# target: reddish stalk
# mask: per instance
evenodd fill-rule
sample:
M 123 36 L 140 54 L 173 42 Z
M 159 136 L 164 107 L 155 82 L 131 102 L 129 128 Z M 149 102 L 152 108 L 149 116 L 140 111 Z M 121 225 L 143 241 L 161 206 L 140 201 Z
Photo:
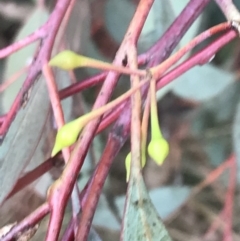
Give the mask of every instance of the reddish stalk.
M 28 216 L 11 229 L 1 240 L 2 241 L 16 240 L 18 234 L 23 230 L 27 230 L 29 227 L 33 227 L 39 222 L 48 214 L 50 210 L 48 204 L 46 203 L 44 203 Z
M 11 45 L 0 50 L 0 59 L 4 58 L 12 54 L 34 42 L 43 38 L 46 37 L 47 31 L 45 30 L 47 26 L 47 23 L 41 27 L 33 33 L 24 38 L 25 39 L 19 40 L 19 41 L 12 44 Z
M 163 73 L 178 61 L 188 52 L 198 45 L 198 44 L 202 42 L 208 38 L 213 36 L 213 35 L 222 31 L 228 30 L 231 28 L 231 24 L 227 22 L 228 23 L 222 23 L 211 28 L 205 31 L 196 37 L 192 40 L 185 46 L 178 51 L 173 55 L 166 60 L 164 62 L 157 66 L 152 68 L 151 71 L 153 75 L 154 78 L 159 79 Z M 201 64 L 205 64 L 210 59 L 204 59 L 203 63 L 198 63 Z
M 105 77 L 107 76 L 107 72 L 106 72 L 99 74 L 82 81 L 76 83 L 72 85 L 61 90 L 60 89 L 59 96 L 61 100 L 79 92 L 83 91 L 83 90 L 94 86 L 98 84 L 103 82 Z
M 191 68 L 197 65 L 201 65 L 205 63 L 224 46 L 231 41 L 237 36 L 237 33 L 233 30 L 229 30 L 229 31 L 209 45 L 194 55 L 187 59 L 187 60 L 180 64 L 175 68 L 171 71 L 166 74 L 158 81 L 157 85 L 157 89 L 159 89 L 165 86 Z
M 1 117 L 0 115 L 0 127 L 1 125 L 5 120 L 6 118 L 6 115 L 2 115 Z
M 222 223 L 223 222 L 222 219 L 224 218 L 224 214 L 223 209 L 220 214 L 218 216 L 211 224 L 211 225 L 207 231 L 203 236 L 203 240 L 208 240 L 211 234 L 213 234 L 218 228 Z
M 13 189 L 8 195 L 6 198 L 7 199 L 8 199 L 15 194 L 21 190 L 25 187 L 33 182 L 39 178 L 44 174 L 46 173 L 52 168 L 56 165 L 57 156 L 50 158 L 31 171 L 27 172 L 24 176 L 19 179 L 17 183 Z
M 58 91 L 53 75 L 52 71 L 48 65 L 49 64 L 47 64 L 43 66 L 43 73 L 45 77 L 48 88 L 48 90 L 52 107 L 54 115 L 58 129 L 62 127 L 65 123 L 64 119 L 63 112 L 60 100 L 58 93 Z M 73 217 L 76 218 L 80 210 L 80 201 L 78 198 L 78 194 L 79 192 L 77 184 L 75 184 L 74 187 L 71 200 L 72 200 L 72 203 Z M 65 163 L 67 163 L 69 159 L 70 155 L 70 148 L 64 148 L 62 151 Z

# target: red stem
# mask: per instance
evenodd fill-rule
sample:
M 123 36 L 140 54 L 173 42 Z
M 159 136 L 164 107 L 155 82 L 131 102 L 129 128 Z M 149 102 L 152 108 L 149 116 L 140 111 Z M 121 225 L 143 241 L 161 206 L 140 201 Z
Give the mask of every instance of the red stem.
M 59 156 L 55 156 L 55 157 L 49 159 L 44 162 L 37 167 L 33 170 L 27 173 L 22 177 L 20 178 L 13 189 L 8 195 L 6 198 L 6 200 L 21 190 L 25 187 L 33 182 L 46 173 L 52 168 L 56 165 L 56 161 L 58 157 Z
M 32 213 L 27 217 L 20 222 L 10 230 L 11 231 L 7 233 L 7 235 L 2 238 L 1 241 L 5 241 L 14 240 L 16 239 L 18 234 L 22 232 L 20 231 L 26 230 L 30 227 L 32 227 L 36 225 L 39 222 L 48 214 L 50 210 L 48 205 L 49 204 L 45 203 L 38 208 Z
M 229 31 L 199 52 L 192 56 L 188 59 L 176 67 L 176 68 L 169 72 L 158 81 L 157 85 L 157 89 L 159 89 L 170 83 L 172 81 L 193 67 L 200 64 L 201 65 L 204 63 L 208 62 L 209 59 L 224 46 L 232 40 L 237 36 L 237 33 L 233 30 L 229 30 Z
M 47 33 L 46 29 L 47 25 L 47 23 L 41 27 L 33 33 L 24 38 L 25 39 L 19 40 L 19 41 L 12 44 L 11 45 L 0 50 L 0 59 L 4 58 L 23 48 L 36 41 L 45 37 Z

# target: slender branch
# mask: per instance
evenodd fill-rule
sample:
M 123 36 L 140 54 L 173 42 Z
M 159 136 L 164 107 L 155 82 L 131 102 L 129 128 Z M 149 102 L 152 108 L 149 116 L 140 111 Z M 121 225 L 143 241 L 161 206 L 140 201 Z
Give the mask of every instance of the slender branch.
M 131 103 L 131 107 L 132 111 L 131 116 L 131 165 L 130 178 L 131 180 L 131 176 L 137 177 L 141 171 L 141 109 L 142 105 L 141 96 L 141 92 L 139 89 L 133 96 L 132 94 Z M 129 43 L 133 45 L 131 45 L 128 52 L 129 66 L 132 68 L 136 68 L 138 67 L 137 62 L 137 53 L 136 48 L 133 44 L 135 43 Z M 139 84 L 140 80 L 138 76 L 131 76 L 131 86 L 134 87 Z
M 190 57 L 171 71 L 169 72 L 160 79 L 157 84 L 157 89 L 160 89 L 168 84 L 184 73 L 188 70 L 195 66 L 200 64 L 201 65 L 206 62 L 206 60 L 211 58 L 215 54 L 223 47 L 237 36 L 237 34 L 234 30 L 230 30 L 222 36 L 206 47 L 194 55 Z
M 239 23 L 240 23 L 240 13 L 238 9 L 236 7 L 232 1 L 233 0 L 215 0 L 216 3 L 220 8 L 224 14 L 227 19 L 227 20 L 231 21 L 235 21 Z
M 72 95 L 82 91 L 83 90 L 91 87 L 103 82 L 105 77 L 107 76 L 107 72 L 105 72 L 100 74 L 99 74 L 82 81 L 76 83 L 72 85 L 61 90 L 60 91 L 59 93 L 60 99 L 63 99 L 68 97 Z
M 176 41 L 178 44 L 182 37 L 187 31 L 192 24 L 208 4 L 211 0 L 191 0 L 182 11 L 172 24 L 166 31 L 159 41 L 152 47 L 151 47 L 149 51 L 147 51 L 145 58 L 150 60 L 150 63 L 149 68 L 151 65 L 151 67 L 160 63 L 168 57 L 170 51 L 171 53 L 172 49 L 176 47 Z
M 23 48 L 36 41 L 45 37 L 47 33 L 46 29 L 47 25 L 47 23 L 41 27 L 33 33 L 23 39 L 16 42 L 11 45 L 0 50 L 0 59 L 4 58 Z
M 1 125 L 5 120 L 6 118 L 6 115 L 2 115 L 1 117 L 0 115 L 0 127 Z
M 48 214 L 50 210 L 48 205 L 49 204 L 45 203 L 39 207 L 32 213 L 15 226 L 2 238 L 1 237 L 1 241 L 7 241 L 14 240 L 16 239 L 18 234 L 22 231 L 34 226 L 40 221 Z
M 39 178 L 44 174 L 48 172 L 50 169 L 56 165 L 56 161 L 58 156 L 54 156 L 56 157 L 50 158 L 31 171 L 27 172 L 24 176 L 20 178 L 16 184 L 13 189 L 8 195 L 6 198 L 6 200 L 21 190 L 25 187 L 33 182 Z
M 204 40 L 210 37 L 219 32 L 228 30 L 231 28 L 231 24 L 227 22 L 226 23 L 222 23 L 211 28 L 205 31 L 196 37 L 192 40 L 185 46 L 178 51 L 173 55 L 166 60 L 164 62 L 157 66 L 152 68 L 151 71 L 154 77 L 154 78 L 159 79 L 164 72 L 172 66 L 178 61 L 188 52 Z M 204 64 L 210 60 L 206 58 L 205 58 L 202 63 L 198 63 L 200 64 Z M 211 55 L 210 58 L 212 57 Z

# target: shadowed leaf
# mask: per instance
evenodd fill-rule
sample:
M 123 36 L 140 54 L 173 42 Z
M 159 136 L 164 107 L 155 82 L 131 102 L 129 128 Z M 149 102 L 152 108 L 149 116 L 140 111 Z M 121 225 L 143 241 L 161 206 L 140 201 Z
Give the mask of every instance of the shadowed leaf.
M 172 241 L 167 231 L 158 215 L 156 210 L 152 203 L 145 186 L 143 179 L 141 175 L 136 178 L 134 177 L 130 179 L 125 207 L 125 213 L 122 225 L 122 240 L 127 241 L 132 241 L 136 240 L 140 241 L 142 240 L 147 241 L 145 240 L 153 241 L 151 240 L 168 241 Z

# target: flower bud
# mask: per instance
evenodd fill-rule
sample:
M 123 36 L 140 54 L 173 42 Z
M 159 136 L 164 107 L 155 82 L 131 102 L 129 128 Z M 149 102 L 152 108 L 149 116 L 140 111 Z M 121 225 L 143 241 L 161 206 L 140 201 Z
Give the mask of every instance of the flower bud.
M 78 120 L 80 119 L 76 119 L 66 124 L 58 130 L 56 137 L 55 143 L 54 147 L 52 151 L 51 157 L 55 156 L 56 154 L 64 148 L 70 146 L 75 143 L 80 132 L 82 128 L 81 121 Z
M 89 58 L 79 55 L 69 50 L 66 50 L 61 52 L 51 59 L 49 63 L 50 66 L 58 67 L 65 70 L 71 70 L 79 67 L 83 67 L 86 66 L 87 62 L 89 62 Z
M 148 153 L 151 158 L 159 165 L 161 165 L 163 163 L 169 152 L 169 145 L 167 141 L 163 138 L 158 138 L 160 139 L 152 139 L 149 144 L 148 147 Z

